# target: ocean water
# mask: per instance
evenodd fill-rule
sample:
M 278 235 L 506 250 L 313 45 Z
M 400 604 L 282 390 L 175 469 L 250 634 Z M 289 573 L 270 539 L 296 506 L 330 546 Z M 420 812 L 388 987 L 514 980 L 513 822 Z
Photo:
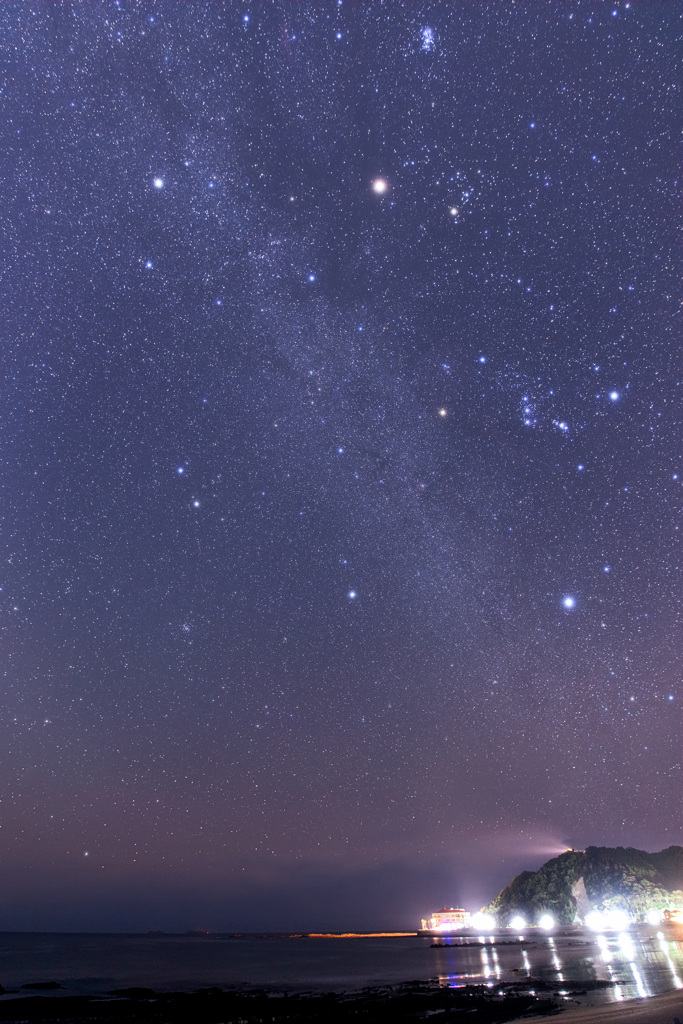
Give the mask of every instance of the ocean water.
M 188 991 L 207 986 L 263 987 L 275 990 L 304 991 L 348 991 L 415 980 L 438 979 L 441 984 L 454 986 L 522 981 L 529 977 L 546 979 L 560 990 L 595 980 L 611 980 L 619 983 L 596 995 L 594 1001 L 644 997 L 683 987 L 683 938 L 651 930 L 634 930 L 627 933 L 596 936 L 586 932 L 554 935 L 528 934 L 518 944 L 512 936 L 443 940 L 451 943 L 434 949 L 429 938 L 301 938 L 285 936 L 178 936 L 0 933 L 0 983 L 8 990 L 38 982 L 54 981 L 62 984 L 64 994 L 102 993 L 117 988 L 143 986 L 162 991 Z

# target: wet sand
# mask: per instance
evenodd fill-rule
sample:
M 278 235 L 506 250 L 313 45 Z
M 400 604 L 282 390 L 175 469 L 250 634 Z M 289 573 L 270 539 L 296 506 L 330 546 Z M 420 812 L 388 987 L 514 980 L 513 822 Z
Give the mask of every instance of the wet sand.
M 539 1024 L 552 1021 L 556 1024 L 560 1021 L 564 1024 L 673 1024 L 677 1021 L 683 1024 L 683 990 L 677 990 L 672 992 L 646 999 L 641 999 L 591 1006 L 587 1005 L 569 1008 L 556 1013 L 530 1018 Z

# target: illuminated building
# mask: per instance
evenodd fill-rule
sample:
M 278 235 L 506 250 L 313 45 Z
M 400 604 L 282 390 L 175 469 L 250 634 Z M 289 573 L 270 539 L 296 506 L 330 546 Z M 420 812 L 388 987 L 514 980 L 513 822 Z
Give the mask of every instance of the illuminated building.
M 434 913 L 427 919 L 422 919 L 422 931 L 433 932 L 445 932 L 459 929 L 469 927 L 471 917 L 470 912 L 459 908 L 442 908 L 441 910 Z

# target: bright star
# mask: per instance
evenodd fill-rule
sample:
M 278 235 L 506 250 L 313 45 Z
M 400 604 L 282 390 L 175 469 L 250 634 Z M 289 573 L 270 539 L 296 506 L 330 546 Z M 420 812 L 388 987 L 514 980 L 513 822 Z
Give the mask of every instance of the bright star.
M 619 398 L 620 396 L 618 391 L 614 390 L 609 393 L 609 397 L 612 402 L 616 402 Z
M 458 215 L 458 208 L 456 207 L 451 207 L 449 210 L 450 215 L 453 217 L 457 217 Z
M 565 609 L 571 610 L 576 606 L 576 601 L 574 597 L 567 595 L 562 599 L 562 603 Z
M 152 261 L 148 260 L 145 264 L 146 269 L 152 269 L 153 267 L 153 265 Z
M 447 408 L 443 407 L 438 410 L 438 414 L 441 418 L 445 418 L 448 413 Z
M 387 181 L 381 178 L 376 178 L 372 183 L 372 189 L 376 194 L 380 195 L 386 193 L 388 186 Z
M 340 455 L 344 453 L 344 448 L 340 446 L 337 450 L 338 454 L 340 454 Z
M 479 360 L 480 363 L 486 363 L 487 359 L 488 358 L 484 355 L 480 355 Z
M 312 273 L 308 275 L 308 280 L 310 283 L 314 283 L 316 279 L 316 278 L 315 274 L 312 274 Z
M 348 598 L 352 600 L 354 600 L 357 596 L 357 592 L 353 590 L 352 590 L 348 592 Z
M 195 499 L 193 502 L 193 507 L 195 508 L 199 508 L 200 506 L 200 501 Z
M 163 178 L 159 177 L 155 177 L 153 181 L 154 187 L 157 189 L 162 189 L 164 186 L 164 182 Z
M 179 466 L 176 471 L 178 475 L 182 475 L 185 471 L 184 468 L 185 467 Z

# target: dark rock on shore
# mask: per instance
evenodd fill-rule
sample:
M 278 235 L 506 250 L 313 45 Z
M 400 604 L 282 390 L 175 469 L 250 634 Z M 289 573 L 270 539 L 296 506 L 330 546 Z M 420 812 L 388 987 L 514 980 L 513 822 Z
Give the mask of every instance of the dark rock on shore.
M 0 1022 L 43 1022 L 53 1024 L 109 1022 L 125 1024 L 184 1024 L 189 1020 L 210 1024 L 238 1020 L 245 1024 L 285 1024 L 309 1024 L 319 1021 L 341 1024 L 390 1024 L 425 1018 L 434 1014 L 444 1021 L 460 1021 L 465 1013 L 467 1020 L 481 1024 L 502 1024 L 520 1017 L 552 1012 L 558 1005 L 550 998 L 530 995 L 529 984 L 497 985 L 494 990 L 482 985 L 456 989 L 442 987 L 435 981 L 369 989 L 354 993 L 305 994 L 208 990 L 192 993 L 156 993 L 148 989 L 117 990 L 118 998 L 62 996 L 58 998 L 30 997 L 0 1001 Z

